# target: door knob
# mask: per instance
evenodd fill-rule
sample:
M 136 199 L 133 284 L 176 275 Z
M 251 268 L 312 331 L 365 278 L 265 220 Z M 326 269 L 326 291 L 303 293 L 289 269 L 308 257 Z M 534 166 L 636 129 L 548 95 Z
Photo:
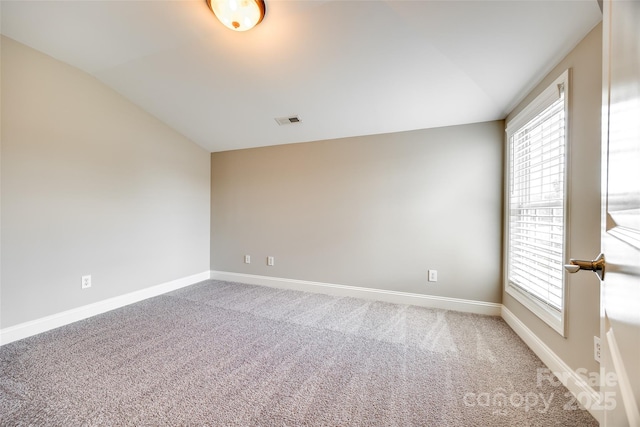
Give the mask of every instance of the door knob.
M 596 259 L 591 261 L 570 259 L 570 263 L 563 266 L 570 273 L 575 273 L 582 270 L 594 271 L 602 281 L 604 279 L 605 271 L 605 256 L 601 252 Z

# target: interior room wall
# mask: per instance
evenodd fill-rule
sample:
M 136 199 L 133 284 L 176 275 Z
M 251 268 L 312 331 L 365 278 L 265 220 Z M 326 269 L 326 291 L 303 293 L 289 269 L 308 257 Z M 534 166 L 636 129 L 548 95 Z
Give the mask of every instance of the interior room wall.
M 210 154 L 87 74 L 7 38 L 2 36 L 1 81 L 2 122 L 1 176 L 1 329 L 188 276 L 209 271 L 210 207 Z M 92 275 L 92 288 L 81 290 L 82 275 Z
M 397 291 L 497 303 L 501 302 L 501 266 L 502 166 L 504 121 L 496 121 L 451 127 L 214 153 L 211 157 L 212 179 L 211 270 Z M 438 270 L 438 282 L 427 282 L 428 269 Z M 275 266 L 268 266 L 265 259 L 274 256 Z M 251 255 L 251 264 L 244 264 L 244 255 Z
M 567 177 L 569 185 L 569 214 L 567 226 L 568 238 L 568 257 L 579 259 L 594 259 L 600 251 L 600 153 L 602 85 L 602 25 L 599 24 L 558 64 L 507 118 L 508 120 L 519 112 L 525 105 L 542 91 L 566 69 L 571 68 L 569 107 L 569 168 Z M 593 336 L 599 336 L 599 280 L 595 274 L 582 272 L 566 276 L 566 339 L 557 333 L 508 294 L 503 294 L 503 305 L 514 314 L 568 365 L 574 370 L 585 369 L 591 372 L 599 372 L 599 367 L 593 356 Z

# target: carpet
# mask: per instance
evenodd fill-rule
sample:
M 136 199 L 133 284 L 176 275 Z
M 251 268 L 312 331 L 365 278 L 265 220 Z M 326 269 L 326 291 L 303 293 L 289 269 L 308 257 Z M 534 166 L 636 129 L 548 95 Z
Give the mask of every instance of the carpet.
M 501 318 L 210 280 L 0 347 L 0 426 L 443 426 L 597 426 L 596 420 L 586 411 L 579 409 L 566 388 L 554 381 L 549 371 Z

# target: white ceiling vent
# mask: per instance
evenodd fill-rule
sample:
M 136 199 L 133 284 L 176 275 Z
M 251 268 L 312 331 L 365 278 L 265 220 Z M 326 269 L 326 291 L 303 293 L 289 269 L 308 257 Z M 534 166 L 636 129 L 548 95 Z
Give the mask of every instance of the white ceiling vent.
M 287 125 L 299 123 L 301 122 L 301 120 L 298 115 L 294 115 L 292 116 L 276 118 L 275 117 L 276 122 L 281 126 L 283 125 Z

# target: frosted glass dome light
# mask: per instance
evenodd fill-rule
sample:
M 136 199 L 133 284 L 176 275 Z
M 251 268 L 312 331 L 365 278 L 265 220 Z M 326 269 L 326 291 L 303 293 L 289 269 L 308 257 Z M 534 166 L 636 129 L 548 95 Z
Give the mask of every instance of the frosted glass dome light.
M 207 0 L 208 5 L 218 19 L 227 27 L 235 31 L 246 31 L 252 28 L 261 22 L 265 14 L 265 4 L 263 0 Z

